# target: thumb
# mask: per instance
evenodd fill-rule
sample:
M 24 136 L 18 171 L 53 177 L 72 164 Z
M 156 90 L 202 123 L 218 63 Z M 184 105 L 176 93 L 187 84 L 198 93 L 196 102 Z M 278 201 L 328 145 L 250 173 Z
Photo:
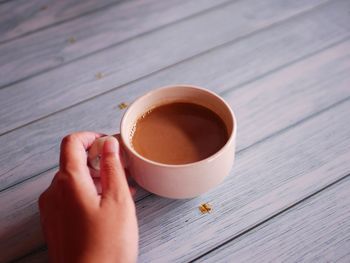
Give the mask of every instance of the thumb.
M 105 141 L 103 146 L 100 163 L 101 186 L 102 188 L 102 198 L 112 198 L 118 201 L 124 200 L 130 198 L 132 198 L 129 189 L 124 169 L 121 163 L 120 158 L 120 149 L 119 144 L 116 138 L 109 136 Z

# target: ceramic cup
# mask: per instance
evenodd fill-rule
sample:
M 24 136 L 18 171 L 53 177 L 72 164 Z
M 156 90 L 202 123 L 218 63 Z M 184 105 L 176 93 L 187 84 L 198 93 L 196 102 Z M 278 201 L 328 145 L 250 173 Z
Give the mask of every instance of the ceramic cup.
M 193 198 L 211 189 L 221 183 L 225 177 L 229 174 L 234 162 L 237 125 L 235 116 L 229 105 L 220 97 L 211 91 L 192 85 L 174 85 L 160 88 L 151 91 L 139 98 L 129 106 L 122 119 L 120 129 L 120 136 L 116 136 L 119 140 L 122 147 L 125 165 L 131 175 L 138 184 L 148 191 L 164 197 L 178 199 Z M 133 149 L 131 142 L 131 136 L 133 128 L 138 118 L 150 109 L 158 106 L 177 101 L 194 103 L 208 108 L 221 117 L 225 124 L 229 133 L 229 138 L 225 145 L 217 152 L 211 156 L 200 161 L 192 163 L 179 165 L 172 165 L 159 163 L 148 159 L 142 156 Z M 98 169 L 98 159 L 103 141 L 103 137 L 95 141 L 89 151 L 89 159 L 95 168 Z

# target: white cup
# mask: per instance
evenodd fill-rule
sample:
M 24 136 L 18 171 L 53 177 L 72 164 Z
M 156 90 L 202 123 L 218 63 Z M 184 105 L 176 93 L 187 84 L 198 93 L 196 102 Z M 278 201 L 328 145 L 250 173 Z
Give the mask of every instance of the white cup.
M 160 88 L 149 92 L 139 98 L 129 106 L 122 119 L 120 128 L 121 134 L 120 138 L 126 167 L 136 182 L 142 187 L 148 191 L 161 196 L 169 198 L 182 199 L 195 197 L 207 191 L 221 183 L 225 177 L 229 174 L 234 162 L 237 125 L 235 116 L 229 105 L 220 97 L 211 91 L 192 85 L 174 85 Z M 210 109 L 223 119 L 229 134 L 229 138 L 225 145 L 217 152 L 211 156 L 207 158 L 197 162 L 187 164 L 175 165 L 159 163 L 148 159 L 136 152 L 131 143 L 131 136 L 133 128 L 138 119 L 150 109 L 158 106 L 177 101 L 195 103 Z M 102 138 L 96 140 L 89 152 L 89 160 L 95 160 L 101 149 Z

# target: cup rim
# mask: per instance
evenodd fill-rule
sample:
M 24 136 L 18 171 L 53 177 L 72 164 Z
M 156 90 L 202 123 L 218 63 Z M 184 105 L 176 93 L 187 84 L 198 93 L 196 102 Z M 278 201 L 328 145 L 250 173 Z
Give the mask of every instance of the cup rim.
M 237 124 L 236 117 L 233 111 L 230 106 L 225 100 L 215 93 L 207 89 L 203 88 L 199 86 L 188 84 L 175 84 L 173 85 L 169 85 L 160 87 L 152 90 L 139 97 L 130 104 L 127 110 L 124 114 L 121 121 L 120 128 L 120 134 L 124 145 L 133 155 L 147 163 L 157 166 L 171 168 L 182 168 L 210 162 L 217 158 L 217 156 L 221 155 L 224 151 L 231 143 L 236 137 L 237 129 Z M 132 107 L 140 101 L 146 97 L 150 96 L 154 93 L 159 92 L 160 90 L 177 88 L 178 87 L 182 87 L 195 89 L 206 92 L 219 99 L 221 103 L 223 103 L 228 110 L 232 119 L 233 127 L 231 132 L 229 138 L 223 147 L 212 155 L 202 160 L 190 163 L 182 164 L 166 164 L 154 161 L 146 158 L 141 155 L 134 149 L 127 144 L 125 136 L 123 133 L 123 128 L 127 120 L 127 117 Z

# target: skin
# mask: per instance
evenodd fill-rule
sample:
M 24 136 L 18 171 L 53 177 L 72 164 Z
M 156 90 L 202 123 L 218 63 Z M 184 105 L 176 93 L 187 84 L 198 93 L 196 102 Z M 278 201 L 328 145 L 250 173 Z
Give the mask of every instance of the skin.
M 136 262 L 138 251 L 138 229 L 134 203 L 120 159 L 118 141 L 110 136 L 105 142 L 103 146 L 100 171 L 102 192 L 100 196 L 97 192 L 87 163 L 86 151 L 95 140 L 103 135 L 90 132 L 81 132 L 72 134 L 64 138 L 61 144 L 60 167 L 50 186 L 39 198 L 39 205 L 42 227 L 49 252 L 50 262 L 74 262 L 78 263 L 103 262 Z

